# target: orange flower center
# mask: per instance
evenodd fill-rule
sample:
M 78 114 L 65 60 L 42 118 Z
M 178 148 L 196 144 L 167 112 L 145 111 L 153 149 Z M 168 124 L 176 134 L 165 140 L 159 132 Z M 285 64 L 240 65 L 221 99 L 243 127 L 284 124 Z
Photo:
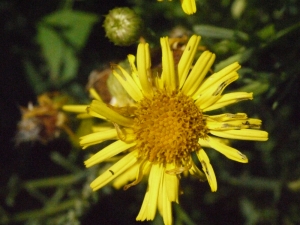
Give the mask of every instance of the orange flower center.
M 150 99 L 144 98 L 139 104 L 137 108 L 134 112 L 135 116 L 133 129 L 136 136 L 137 147 L 139 151 L 139 157 L 146 159 L 152 162 L 170 163 L 175 162 L 177 166 L 183 166 L 189 161 L 191 152 L 198 150 L 200 146 L 198 142 L 199 138 L 204 138 L 207 134 L 207 129 L 201 112 L 195 105 L 193 101 L 190 97 L 186 96 L 180 92 L 166 93 L 168 92 L 156 92 L 154 96 Z

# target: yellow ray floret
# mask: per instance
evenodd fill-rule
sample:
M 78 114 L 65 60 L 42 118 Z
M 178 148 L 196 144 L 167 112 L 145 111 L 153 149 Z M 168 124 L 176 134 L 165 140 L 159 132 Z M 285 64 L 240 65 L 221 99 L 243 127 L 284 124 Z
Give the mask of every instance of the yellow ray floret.
M 196 13 L 196 4 L 195 0 L 179 0 L 181 1 L 181 5 L 184 12 L 189 15 Z M 164 1 L 162 0 L 156 0 L 159 1 Z M 173 0 L 168 0 L 171 1 Z

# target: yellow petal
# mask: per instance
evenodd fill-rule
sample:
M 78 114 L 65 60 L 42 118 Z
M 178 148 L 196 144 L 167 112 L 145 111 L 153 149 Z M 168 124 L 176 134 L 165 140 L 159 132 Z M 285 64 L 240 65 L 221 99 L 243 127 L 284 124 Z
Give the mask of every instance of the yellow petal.
M 172 225 L 172 205 L 170 198 L 169 200 L 170 193 L 169 195 L 170 189 L 169 191 L 170 186 L 168 186 L 169 182 L 165 180 L 161 185 L 162 187 L 159 194 L 160 194 L 158 198 L 161 203 L 162 207 L 161 205 L 160 214 L 162 215 L 164 223 L 164 225 Z M 178 179 L 175 175 L 169 175 L 165 173 L 164 176 L 172 176 L 176 177 L 177 181 L 178 181 Z M 178 186 L 178 182 L 177 182 L 176 185 Z M 177 199 L 178 197 L 178 192 L 177 194 Z M 178 199 L 176 202 L 178 203 Z M 178 191 L 178 187 L 177 186 L 177 189 Z M 175 197 L 174 195 L 172 198 Z
M 130 54 L 127 56 L 130 66 L 131 66 L 132 76 L 132 77 L 136 84 L 138 86 L 141 91 L 142 89 L 138 75 L 138 73 L 137 69 L 135 65 L 135 56 Z
M 194 14 L 196 11 L 196 5 L 195 0 L 181 0 L 181 2 L 182 8 L 185 13 L 189 15 Z
M 160 40 L 162 51 L 162 77 L 164 81 L 166 88 L 168 91 L 172 91 L 176 90 L 177 84 L 177 75 L 175 78 L 175 71 L 173 54 L 171 51 L 169 44 L 168 37 L 164 37 L 166 38 L 161 38 Z
M 205 108 L 208 107 L 212 105 L 217 101 L 219 100 L 221 96 L 220 95 L 216 95 L 214 96 L 213 97 L 212 92 L 206 92 L 202 94 L 201 95 L 201 96 L 197 98 L 196 102 L 195 100 L 195 104 L 202 112 L 204 107 Z
M 147 219 L 148 221 L 147 217 L 148 209 L 148 204 L 150 197 L 149 199 L 150 194 L 149 191 L 149 187 L 148 185 L 147 189 L 142 205 L 138 215 L 137 214 L 136 220 L 139 221 L 143 221 Z
M 162 181 L 162 185 L 161 183 L 158 195 L 158 199 L 157 206 L 159 212 L 162 217 L 163 217 L 164 205 L 164 198 L 168 199 L 167 198 L 166 192 L 164 192 L 165 188 L 164 190 L 164 178 Z M 163 178 L 164 176 L 166 174 L 163 174 Z
M 155 216 L 157 208 L 158 195 L 162 181 L 163 174 L 164 172 L 163 165 L 161 164 L 152 164 L 152 165 L 148 181 L 148 189 L 146 194 L 140 211 L 136 219 L 142 221 L 146 219 L 147 220 L 153 220 Z
M 268 140 L 268 133 L 265 131 L 250 129 L 243 129 L 241 130 L 235 130 L 217 131 L 210 131 L 210 133 L 214 135 L 219 137 L 232 139 L 243 140 L 260 141 L 264 141 Z
M 149 220 L 153 220 L 154 219 L 157 208 L 157 203 L 158 193 L 160 189 L 160 185 L 162 184 L 162 180 L 164 173 L 164 169 L 162 164 L 153 164 L 151 168 L 151 169 L 148 182 L 149 188 L 149 194 L 148 213 L 147 219 Z
M 145 160 L 139 163 L 139 167 L 136 170 L 135 174 L 135 178 L 136 178 L 134 182 L 131 183 L 124 186 L 124 190 L 126 190 L 132 186 L 133 186 L 139 183 L 142 179 L 144 175 L 148 172 L 148 168 L 152 167 L 151 166 L 151 163 L 149 161 Z
M 167 195 L 168 199 L 170 202 L 174 202 L 178 203 L 179 184 L 179 179 L 176 174 L 171 174 L 171 175 L 168 173 L 164 173 L 164 185 L 166 185 L 168 187 L 166 191 L 167 191 Z M 166 166 L 166 170 L 171 170 L 175 168 L 175 165 L 173 164 L 167 164 Z
M 137 67 L 139 79 L 142 87 L 143 92 L 146 97 L 152 97 L 153 93 L 153 91 L 151 81 L 152 77 L 151 72 L 151 62 L 149 48 L 149 44 L 147 43 L 141 43 L 138 45 L 137 52 Z
M 204 78 L 210 69 L 215 59 L 215 54 L 212 53 L 208 51 L 204 51 L 198 59 L 192 70 L 187 78 L 186 82 L 185 83 L 182 88 L 183 93 L 189 96 L 193 96 L 196 91 L 200 88 L 200 84 L 201 84 Z
M 240 120 L 223 121 L 221 122 L 212 120 L 208 120 L 207 119 L 206 124 L 209 130 L 228 130 L 239 129 L 237 130 L 251 128 L 255 129 L 259 129 L 262 123 L 262 121 L 258 119 L 248 118 L 250 119 Z
M 241 66 L 236 62 L 235 62 L 224 68 L 221 71 L 217 72 L 210 76 L 204 81 L 199 90 L 195 95 L 202 93 L 205 93 L 207 89 L 212 89 L 210 88 L 216 85 L 218 86 L 220 85 L 218 81 L 223 80 L 225 79 L 223 78 L 237 71 Z
M 211 188 L 212 193 L 213 192 L 217 191 L 217 183 L 215 174 L 213 169 L 210 163 L 209 159 L 207 155 L 203 149 L 198 150 L 200 151 L 196 151 L 196 154 L 202 166 L 202 168 L 207 178 L 209 184 Z
M 211 137 L 208 137 L 207 142 L 210 144 L 211 148 L 212 148 L 224 155 L 228 158 L 235 161 L 243 163 L 247 163 L 248 161 L 247 157 L 239 151 L 236 149 L 228 146 L 218 141 Z
M 103 100 L 101 98 L 94 88 L 90 88 L 89 91 L 90 95 L 95 99 L 101 101 Z
M 202 139 L 199 139 L 198 142 L 199 143 L 201 147 L 210 147 L 207 142 Z
M 198 143 L 199 143 L 201 147 L 210 147 L 210 145 L 205 140 L 200 138 L 198 141 Z M 229 140 L 227 139 L 214 137 L 215 140 L 224 144 L 229 144 Z
M 208 120 L 218 121 L 220 122 L 224 121 L 239 120 L 248 119 L 247 114 L 243 113 L 238 113 L 234 114 L 230 113 L 224 113 L 226 114 L 221 114 L 212 116 L 208 116 L 207 119 Z
M 118 66 L 116 66 L 122 73 L 124 76 L 124 78 L 120 76 L 118 72 L 115 70 L 113 70 L 113 74 L 116 78 L 121 84 L 126 91 L 135 101 L 139 101 L 144 98 L 139 88 L 136 84 L 134 80 L 132 78 L 122 67 Z
M 204 81 L 204 84 L 208 82 L 211 83 L 211 86 L 203 91 L 201 88 L 202 86 L 200 88 L 193 97 L 194 97 L 198 96 L 197 101 L 196 99 L 195 105 L 202 110 L 203 109 L 212 105 L 221 98 L 221 95 L 223 91 L 229 84 L 238 79 L 238 74 L 235 72 L 233 72 L 221 77 L 215 77 L 214 81 L 212 81 L 208 80 Z
M 234 104 L 240 101 L 248 100 L 252 100 L 253 98 L 253 93 L 241 92 L 235 92 L 233 93 L 225 94 L 220 97 L 215 103 L 208 107 L 202 109 L 204 112 L 213 110 L 221 108 L 229 105 Z
M 92 130 L 94 132 L 106 131 L 111 129 L 115 127 L 109 122 L 103 122 L 103 123 L 95 125 L 93 125 Z
M 89 119 L 93 117 L 89 114 L 87 113 L 79 113 L 81 114 L 77 114 L 76 118 L 81 119 Z
M 101 115 L 106 118 L 112 122 L 116 123 L 116 124 L 128 127 L 132 126 L 133 122 L 133 120 L 129 118 L 123 116 L 116 112 L 112 109 L 108 107 L 105 103 L 102 102 L 97 100 L 93 100 L 90 107 L 90 113 L 94 112 L 93 111 Z
M 159 75 L 158 73 L 153 79 L 154 79 L 154 85 L 157 89 L 162 90 L 164 89 L 164 83 L 160 76 Z
M 114 180 L 112 185 L 115 189 L 119 189 L 124 186 L 130 181 L 134 180 L 137 172 L 141 164 L 137 163 L 135 165 L 131 167 L 119 176 Z
M 192 175 L 196 176 L 197 177 L 202 181 L 203 181 L 207 180 L 206 176 L 196 165 L 193 161 L 192 159 L 191 161 L 191 167 L 189 171 L 191 174 Z
M 84 162 L 86 166 L 86 167 L 90 167 L 98 163 L 105 161 L 105 160 L 114 156 L 134 146 L 137 143 L 131 143 L 129 144 L 119 140 L 109 145 L 98 152 Z
M 117 133 L 115 129 L 110 129 L 110 130 L 98 132 L 93 133 L 86 135 L 82 137 L 80 137 L 80 145 L 83 146 L 83 150 L 84 149 L 92 145 L 98 144 L 106 140 L 115 139 L 117 139 Z
M 193 35 L 189 40 L 186 46 L 178 64 L 178 69 L 179 83 L 179 87 L 182 88 L 182 87 L 185 82 L 192 65 L 197 48 L 200 41 L 201 37 L 196 35 Z
M 102 115 L 101 115 L 90 108 L 90 106 L 88 106 L 87 109 L 88 115 L 90 115 L 92 117 L 101 118 L 99 119 L 107 120 L 107 118 Z
M 87 109 L 88 105 L 64 105 L 62 108 L 64 111 L 76 113 L 86 113 L 87 111 Z
M 90 184 L 90 185 L 94 192 L 95 191 L 101 188 L 114 179 L 132 166 L 137 162 L 138 151 L 134 151 L 130 153 L 129 153 L 112 166 L 107 170 L 103 173 Z

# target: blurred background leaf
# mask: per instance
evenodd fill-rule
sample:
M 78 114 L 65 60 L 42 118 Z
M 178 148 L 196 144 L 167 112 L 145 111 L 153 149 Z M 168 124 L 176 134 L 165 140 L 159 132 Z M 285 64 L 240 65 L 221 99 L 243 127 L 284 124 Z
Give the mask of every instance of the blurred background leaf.
M 56 88 L 60 88 L 69 81 L 75 78 L 79 65 L 78 58 L 78 54 L 85 44 L 91 31 L 92 26 L 100 19 L 94 14 L 70 10 L 60 10 L 44 17 L 38 24 L 37 29 L 37 40 L 40 45 L 49 69 L 49 80 Z

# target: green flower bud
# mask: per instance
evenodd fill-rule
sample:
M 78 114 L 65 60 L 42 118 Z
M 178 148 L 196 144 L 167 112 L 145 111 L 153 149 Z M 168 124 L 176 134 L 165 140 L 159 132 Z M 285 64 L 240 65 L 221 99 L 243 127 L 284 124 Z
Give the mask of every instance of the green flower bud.
M 116 45 L 123 46 L 127 46 L 132 44 L 136 42 L 140 37 L 143 30 L 143 22 L 139 16 L 131 9 L 126 7 L 120 8 L 115 8 L 109 11 L 108 15 L 106 15 L 103 26 L 105 30 L 107 37 Z

